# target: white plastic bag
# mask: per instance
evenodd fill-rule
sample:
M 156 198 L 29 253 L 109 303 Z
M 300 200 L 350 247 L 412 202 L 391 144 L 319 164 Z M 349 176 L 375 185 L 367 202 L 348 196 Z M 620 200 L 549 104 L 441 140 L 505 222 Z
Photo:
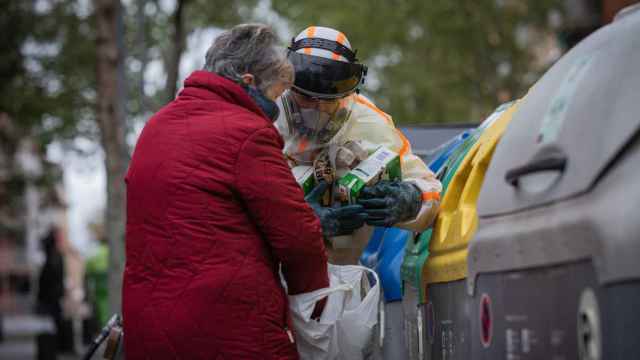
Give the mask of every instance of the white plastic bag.
M 341 266 L 329 264 L 328 270 L 330 279 L 330 287 L 299 295 L 289 296 L 289 303 L 292 314 L 297 346 L 301 359 L 318 360 L 333 359 L 348 360 L 358 360 L 363 359 L 366 353 L 370 352 L 370 347 L 374 345 L 374 328 L 378 320 L 380 289 L 380 283 L 377 274 L 373 271 L 361 266 L 351 265 Z M 316 302 L 324 297 L 328 297 L 327 302 L 319 321 L 310 319 Z M 367 273 L 372 274 L 375 283 L 362 298 L 362 288 L 368 286 Z

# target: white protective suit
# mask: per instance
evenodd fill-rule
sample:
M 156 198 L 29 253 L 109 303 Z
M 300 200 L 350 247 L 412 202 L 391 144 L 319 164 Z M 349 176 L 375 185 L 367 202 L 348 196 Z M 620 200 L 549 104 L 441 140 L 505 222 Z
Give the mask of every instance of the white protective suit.
M 420 158 L 411 152 L 411 145 L 405 137 L 395 126 L 391 117 L 379 109 L 369 100 L 361 94 L 353 93 L 351 97 L 350 114 L 344 124 L 328 143 L 320 144 L 316 143 L 292 129 L 291 122 L 287 120 L 287 112 L 283 111 L 282 98 L 278 99 L 278 105 L 281 109 L 280 114 L 275 124 L 285 142 L 284 152 L 291 166 L 304 165 L 312 165 L 315 156 L 324 149 L 341 146 L 350 141 L 364 141 L 370 154 L 380 146 L 384 146 L 399 154 L 401 158 L 402 180 L 415 184 L 422 192 L 423 205 L 416 218 L 394 226 L 418 232 L 424 231 L 432 224 L 437 214 L 439 206 L 439 195 L 442 188 L 441 184 Z M 330 262 L 337 264 L 355 264 L 371 235 L 373 228 L 366 225 L 354 232 L 349 245 L 332 246 L 330 250 Z M 350 169 L 335 169 L 338 176 L 345 174 Z

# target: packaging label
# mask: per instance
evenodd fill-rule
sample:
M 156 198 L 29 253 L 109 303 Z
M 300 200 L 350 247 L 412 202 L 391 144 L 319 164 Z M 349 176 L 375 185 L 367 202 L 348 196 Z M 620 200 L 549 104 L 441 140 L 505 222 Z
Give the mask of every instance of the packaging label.
M 380 147 L 375 152 L 344 176 L 338 180 L 338 190 L 342 201 L 354 204 L 361 189 L 368 184 L 381 179 L 401 179 L 400 160 L 398 154 L 384 147 Z

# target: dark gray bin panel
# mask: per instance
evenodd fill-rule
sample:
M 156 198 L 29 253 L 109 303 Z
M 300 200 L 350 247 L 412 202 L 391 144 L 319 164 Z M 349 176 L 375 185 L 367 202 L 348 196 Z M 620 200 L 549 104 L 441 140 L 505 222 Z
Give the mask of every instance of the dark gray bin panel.
M 634 135 L 640 127 L 640 11 L 636 11 L 605 27 L 581 43 L 557 62 L 526 95 L 497 148 L 485 177 L 485 181 L 479 197 L 478 213 L 481 218 L 511 213 L 565 199 L 588 191 L 620 150 Z M 542 164 L 551 159 L 566 159 L 565 171 L 540 171 L 519 177 L 519 186 L 513 186 L 504 179 L 509 171 L 528 165 Z
M 640 354 L 640 312 L 638 308 L 640 301 L 640 282 L 628 282 L 618 283 L 604 288 L 604 315 L 605 319 L 602 330 L 605 335 L 603 338 L 603 359 L 628 359 L 636 357 Z
M 598 298 L 602 298 L 594 274 L 593 268 L 589 262 L 578 262 L 560 266 L 481 275 L 478 280 L 478 288 L 471 305 L 470 326 L 471 353 L 474 360 L 512 359 L 526 360 L 547 359 L 577 359 L 579 350 L 577 324 L 580 299 L 585 289 L 592 289 Z M 482 300 L 485 296 L 489 301 L 489 341 L 484 342 L 482 335 L 485 330 L 482 325 Z M 606 313 L 603 307 L 601 313 L 604 321 Z
M 430 284 L 427 289 L 428 302 L 423 308 L 422 314 L 425 327 L 424 336 L 425 350 L 424 360 L 461 360 L 474 359 L 475 355 L 469 353 L 471 343 L 469 327 L 471 312 L 470 305 L 472 299 L 465 294 L 465 279 L 451 282 Z
M 470 331 L 471 359 L 483 360 L 502 359 L 583 359 L 587 356 L 579 357 L 588 342 L 599 349 L 596 359 L 617 360 L 635 359 L 640 352 L 639 332 L 640 328 L 640 313 L 637 309 L 640 296 L 640 281 L 624 282 L 602 287 L 596 282 L 594 268 L 590 262 L 583 261 L 553 266 L 510 272 L 483 274 L 478 279 L 477 290 L 471 302 Z M 584 294 L 591 291 L 594 296 L 599 321 L 590 323 L 588 328 L 584 327 Z M 481 322 L 482 300 L 485 296 L 490 300 L 490 342 L 484 343 L 481 335 L 484 330 Z

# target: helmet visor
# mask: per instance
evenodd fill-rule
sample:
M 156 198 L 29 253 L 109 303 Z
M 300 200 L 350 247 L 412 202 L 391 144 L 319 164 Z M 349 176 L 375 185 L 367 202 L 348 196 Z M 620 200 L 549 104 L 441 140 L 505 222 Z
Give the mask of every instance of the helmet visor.
M 295 77 L 294 88 L 301 93 L 311 97 L 322 99 L 328 99 L 344 97 L 355 90 L 361 82 L 365 72 L 365 66 L 358 63 L 351 63 L 328 59 L 322 57 L 297 53 L 298 52 L 288 51 L 288 60 L 293 64 L 295 71 Z

